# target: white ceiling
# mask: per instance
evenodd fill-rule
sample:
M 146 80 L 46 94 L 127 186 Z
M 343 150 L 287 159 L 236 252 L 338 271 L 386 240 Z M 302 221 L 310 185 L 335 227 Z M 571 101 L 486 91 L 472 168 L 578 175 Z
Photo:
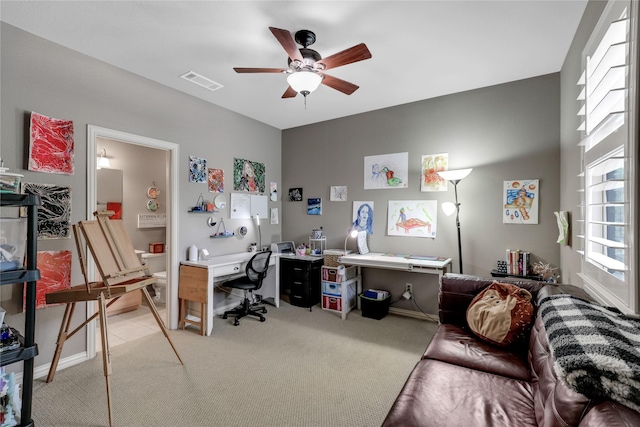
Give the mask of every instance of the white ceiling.
M 588 0 L 525 1 L 521 0 L 485 1 L 186 1 L 2 1 L 0 5 L 0 19 L 9 24 L 131 72 L 281 129 L 285 129 L 463 91 L 560 71 L 564 59 Z M 287 68 L 287 54 L 269 30 L 270 26 L 290 30 L 310 29 L 318 38 L 311 47 L 325 57 L 364 41 L 373 55 L 371 59 L 330 70 L 326 73 L 359 85 L 360 89 L 349 96 L 323 85 L 308 97 L 306 109 L 301 95 L 291 99 L 280 98 L 287 87 L 285 74 L 236 74 L 232 67 Z M 178 77 L 188 71 L 194 71 L 225 86 L 213 93 Z

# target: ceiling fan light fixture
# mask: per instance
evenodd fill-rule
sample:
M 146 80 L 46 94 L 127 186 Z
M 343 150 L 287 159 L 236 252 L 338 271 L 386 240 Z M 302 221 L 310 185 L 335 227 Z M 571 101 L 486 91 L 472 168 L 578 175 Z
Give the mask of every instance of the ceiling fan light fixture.
M 297 92 L 305 96 L 306 96 L 316 90 L 320 84 L 322 80 L 322 76 L 316 72 L 303 70 L 292 73 L 287 78 L 288 85 Z

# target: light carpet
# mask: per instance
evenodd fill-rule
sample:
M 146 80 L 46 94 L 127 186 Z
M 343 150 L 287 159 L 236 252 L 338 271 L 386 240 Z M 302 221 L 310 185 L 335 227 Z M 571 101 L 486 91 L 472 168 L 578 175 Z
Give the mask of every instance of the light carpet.
M 437 324 L 428 321 L 391 315 L 379 320 L 362 317 L 360 311 L 352 311 L 344 322 L 338 314 L 315 307 L 312 312 L 283 302 L 279 309 L 269 306 L 265 323 L 251 318 L 242 319 L 239 326 L 217 317 L 210 337 L 202 337 L 193 329 L 170 331 L 171 337 L 186 365 L 180 365 L 164 336 L 158 333 L 112 348 L 112 389 L 115 426 L 137 427 L 190 426 L 201 427 L 266 426 L 281 427 L 324 426 L 367 427 L 380 425 L 404 383 L 435 332 Z M 46 384 L 43 377 L 36 380 L 34 386 L 33 418 L 36 426 L 71 427 L 109 426 L 101 354 L 97 358 L 58 372 L 53 382 Z

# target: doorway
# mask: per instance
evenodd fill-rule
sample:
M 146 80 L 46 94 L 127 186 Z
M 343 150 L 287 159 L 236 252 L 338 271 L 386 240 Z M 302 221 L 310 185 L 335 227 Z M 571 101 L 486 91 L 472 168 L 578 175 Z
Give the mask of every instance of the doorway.
M 166 273 L 166 308 L 165 323 L 169 329 L 175 329 L 178 323 L 177 282 L 177 270 L 174 266 L 177 262 L 177 194 L 178 144 L 88 125 L 87 162 L 87 218 L 92 218 L 95 209 L 105 209 L 107 202 L 120 208 L 123 213 L 123 220 L 136 248 L 146 252 L 151 241 L 163 241 L 165 245 L 164 260 L 154 259 L 155 269 L 161 271 L 164 266 Z M 98 177 L 97 160 L 100 155 L 110 160 L 113 169 L 122 171 L 128 178 L 123 179 L 124 195 L 122 200 L 100 200 L 98 196 Z M 166 216 L 166 226 L 147 228 L 140 225 L 139 214 L 156 213 L 159 217 Z M 96 354 L 96 324 L 87 327 L 87 354 L 90 359 Z M 162 198 L 152 199 L 148 192 L 152 186 L 164 193 Z M 87 303 L 87 317 L 95 312 L 95 303 Z M 88 271 L 96 275 L 94 265 L 89 265 Z M 152 168 L 156 170 L 156 175 L 144 173 Z M 157 207 L 158 200 L 162 200 L 162 210 Z M 153 163 L 148 162 L 149 157 L 156 159 Z M 143 158 L 143 161 L 131 161 L 136 158 Z M 155 200 L 156 206 L 148 201 Z

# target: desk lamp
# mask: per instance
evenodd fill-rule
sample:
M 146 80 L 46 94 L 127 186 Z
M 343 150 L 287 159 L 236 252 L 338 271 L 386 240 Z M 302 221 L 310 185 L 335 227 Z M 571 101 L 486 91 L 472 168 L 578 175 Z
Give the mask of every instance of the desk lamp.
M 344 250 L 344 254 L 347 255 L 347 242 L 349 238 L 356 238 L 358 235 L 358 230 L 354 229 L 351 229 L 349 233 L 345 239 Z
M 456 214 L 456 220 L 458 243 L 459 269 L 461 274 L 463 274 L 463 269 L 461 245 L 459 212 L 460 208 L 460 203 L 458 202 L 457 187 L 458 183 L 472 171 L 472 168 L 455 170 L 437 172 L 442 178 L 449 181 L 454 185 L 455 197 L 455 204 L 448 202 L 442 204 L 442 208 L 445 215 L 450 216 L 455 210 Z

